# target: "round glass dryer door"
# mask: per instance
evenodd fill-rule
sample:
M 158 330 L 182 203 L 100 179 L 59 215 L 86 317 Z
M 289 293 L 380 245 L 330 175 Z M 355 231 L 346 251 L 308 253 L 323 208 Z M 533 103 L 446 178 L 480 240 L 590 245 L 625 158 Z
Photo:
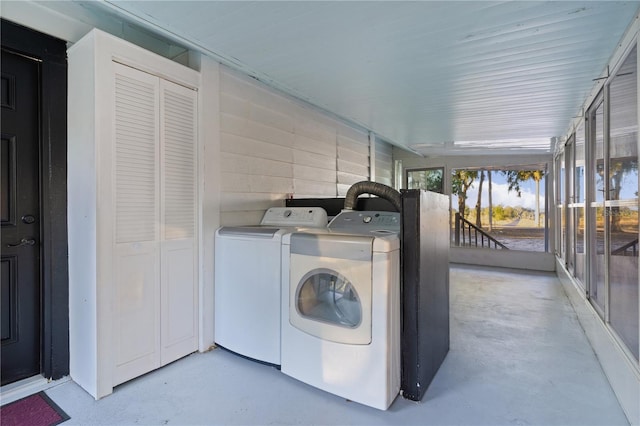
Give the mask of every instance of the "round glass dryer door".
M 337 272 L 326 268 L 322 268 L 308 272 L 301 280 L 296 291 L 296 297 L 295 302 L 297 311 L 300 316 L 307 319 L 353 329 L 358 327 L 362 321 L 362 303 L 354 286 L 343 276 Z

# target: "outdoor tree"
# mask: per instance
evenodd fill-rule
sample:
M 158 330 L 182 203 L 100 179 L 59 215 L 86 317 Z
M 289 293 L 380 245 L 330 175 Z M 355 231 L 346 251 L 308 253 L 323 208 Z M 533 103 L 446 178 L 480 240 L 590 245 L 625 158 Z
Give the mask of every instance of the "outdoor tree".
M 478 191 L 477 200 L 475 208 L 476 214 L 476 221 L 475 225 L 479 228 L 483 227 L 482 226 L 481 219 L 481 207 L 482 189 L 485 177 L 485 175 L 484 170 L 481 170 L 480 173 L 479 187 Z
M 468 189 L 471 188 L 474 181 L 478 176 L 478 172 L 470 170 L 454 170 L 452 177 L 452 193 L 458 196 L 458 211 L 461 217 L 465 218 L 465 209 Z
M 421 179 L 425 178 L 424 179 L 424 183 L 420 182 L 425 186 L 420 187 L 429 191 L 438 192 L 442 192 L 443 184 L 443 175 L 442 169 L 437 169 L 435 170 L 431 170 L 426 172 L 421 175 Z
M 504 220 L 506 216 L 505 215 L 505 210 L 504 206 L 500 205 L 493 207 L 493 216 L 499 221 Z
M 630 174 L 637 174 L 638 166 L 637 160 L 635 161 L 624 158 L 612 158 L 609 164 L 610 187 L 609 192 L 609 200 L 619 200 L 625 175 Z M 611 208 L 611 215 L 610 224 L 612 232 L 621 232 L 621 216 L 620 207 L 615 206 Z
M 489 213 L 488 217 L 489 221 L 489 231 L 493 231 L 493 212 L 492 191 L 493 191 L 492 184 L 492 171 L 488 169 L 487 173 L 488 181 L 488 186 L 489 190 L 488 191 Z

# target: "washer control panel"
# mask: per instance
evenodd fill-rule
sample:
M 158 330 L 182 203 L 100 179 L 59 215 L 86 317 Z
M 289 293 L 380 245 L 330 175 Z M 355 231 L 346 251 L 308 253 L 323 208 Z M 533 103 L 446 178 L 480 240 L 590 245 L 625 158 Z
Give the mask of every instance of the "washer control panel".
M 323 228 L 327 226 L 328 219 L 326 211 L 320 207 L 274 207 L 267 209 L 260 225 L 273 226 L 295 226 L 304 227 Z

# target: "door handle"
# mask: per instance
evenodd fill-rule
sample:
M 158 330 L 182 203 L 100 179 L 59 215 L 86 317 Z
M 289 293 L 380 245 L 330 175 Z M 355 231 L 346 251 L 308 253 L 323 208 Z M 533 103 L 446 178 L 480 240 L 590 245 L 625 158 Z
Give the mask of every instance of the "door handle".
M 27 245 L 31 246 L 35 245 L 36 242 L 35 239 L 31 238 L 27 239 L 28 238 L 22 238 L 20 241 L 20 242 L 12 244 L 7 244 L 7 247 L 15 247 Z

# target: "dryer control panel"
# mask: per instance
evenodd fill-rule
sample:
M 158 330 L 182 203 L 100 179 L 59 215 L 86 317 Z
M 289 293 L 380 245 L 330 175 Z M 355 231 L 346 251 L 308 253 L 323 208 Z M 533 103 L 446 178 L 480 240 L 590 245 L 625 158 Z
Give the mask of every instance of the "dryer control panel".
M 274 207 L 267 209 L 260 225 L 273 226 L 304 227 L 323 228 L 327 226 L 328 219 L 326 211 L 320 207 Z
M 382 231 L 400 233 L 400 213 L 396 212 L 382 211 L 343 211 L 334 218 L 329 225 L 329 229 L 353 232 L 378 232 Z

